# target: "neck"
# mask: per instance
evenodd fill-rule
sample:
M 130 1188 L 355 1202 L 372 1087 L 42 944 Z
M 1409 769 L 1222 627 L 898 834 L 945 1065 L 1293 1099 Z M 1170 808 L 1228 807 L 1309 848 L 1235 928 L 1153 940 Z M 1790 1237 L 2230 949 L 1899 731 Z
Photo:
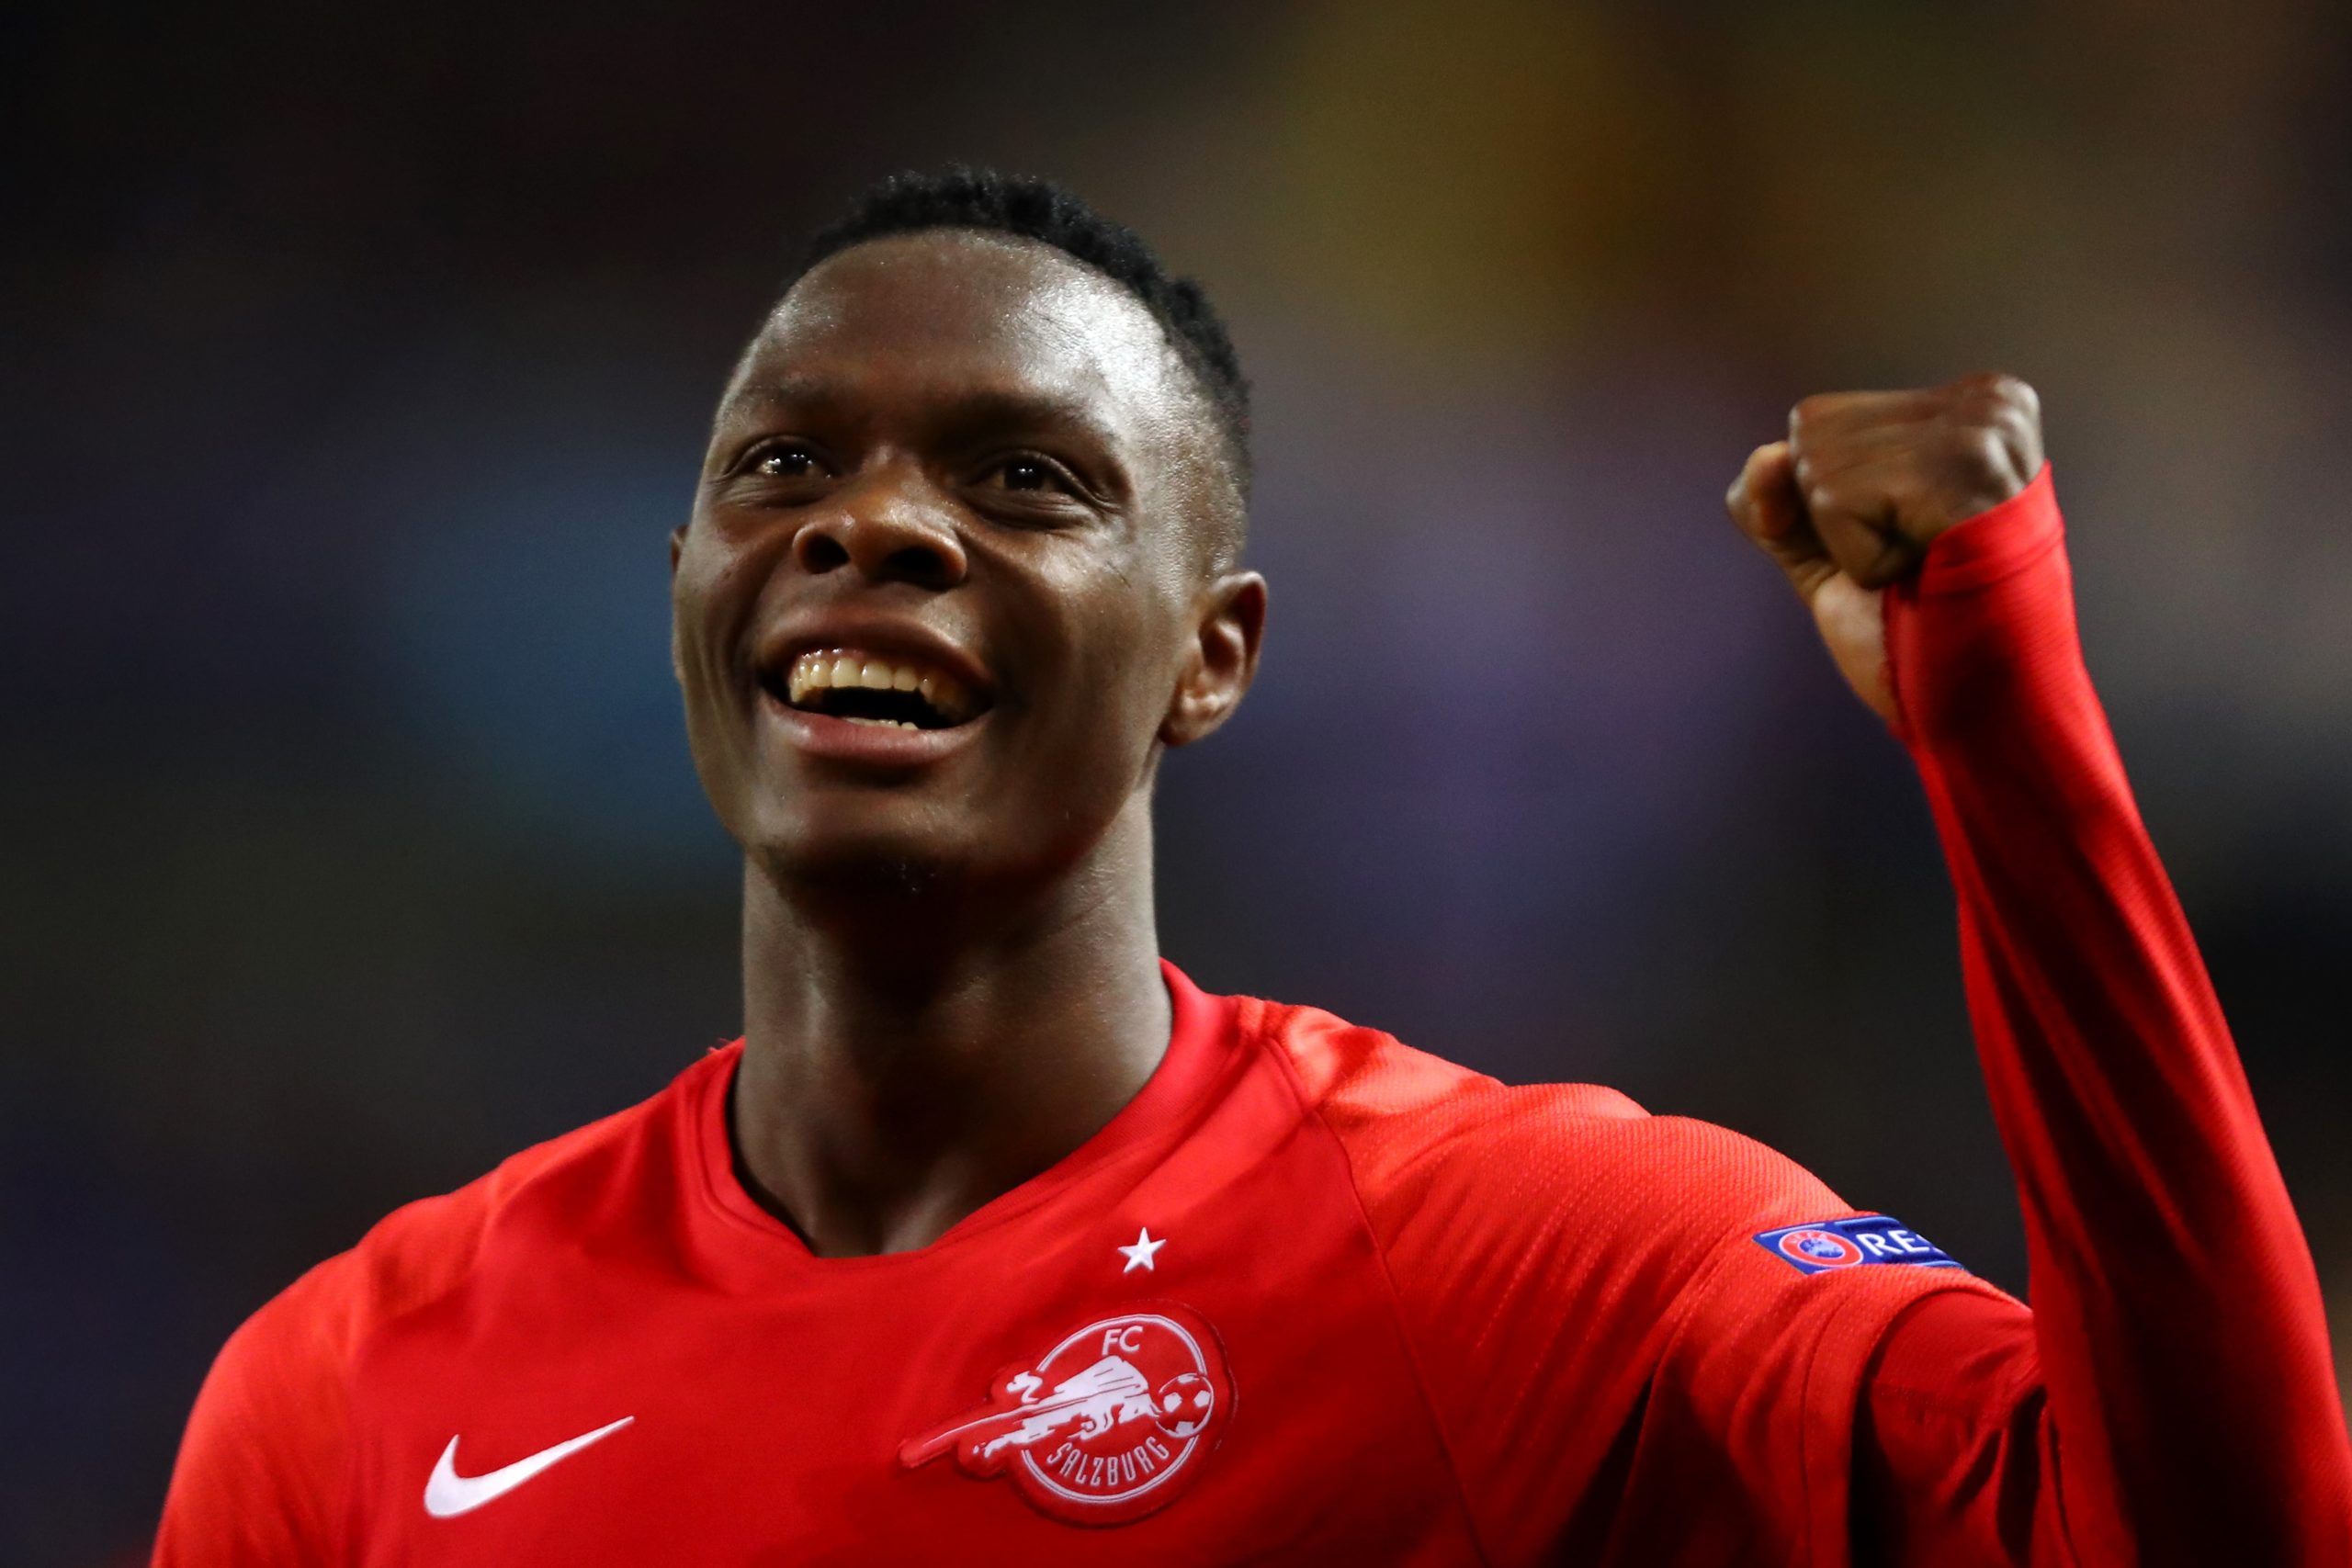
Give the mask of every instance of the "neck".
M 983 1204 L 1057 1163 L 1117 1113 L 1151 1076 L 1167 1046 L 1171 1013 L 1158 965 L 1148 800 L 1139 795 L 1083 863 L 1048 887 L 1027 894 L 888 878 L 858 889 L 813 888 L 747 864 L 744 901 L 745 1045 L 730 1112 L 740 1172 L 752 1194 L 794 1227 L 820 1257 L 865 1255 L 922 1247 Z

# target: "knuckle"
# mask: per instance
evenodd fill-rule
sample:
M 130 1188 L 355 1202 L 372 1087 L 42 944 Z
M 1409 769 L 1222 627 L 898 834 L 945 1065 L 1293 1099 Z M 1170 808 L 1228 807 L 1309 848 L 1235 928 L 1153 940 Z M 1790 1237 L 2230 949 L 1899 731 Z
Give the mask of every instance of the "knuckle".
M 1969 398 L 1981 399 L 2003 395 L 2005 384 L 2014 379 L 2002 372 L 1992 370 L 1978 370 L 1956 378 L 1947 389 Z
M 1758 454 L 1752 453 L 1731 479 L 1724 492 L 1725 504 L 1736 511 L 1747 501 L 1752 491 L 1755 473 L 1758 460 Z
M 2008 435 L 1996 424 L 1970 423 L 1951 428 L 1948 434 L 1948 460 L 1958 473 L 1972 482 L 1988 484 L 1999 481 L 2016 468 Z
M 2003 434 L 2014 437 L 2028 434 L 2038 425 L 2038 413 L 2031 407 L 2013 400 L 2002 400 L 1992 403 L 1986 411 L 1985 423 Z
M 2036 389 L 2021 378 L 2006 373 L 1986 371 L 1964 378 L 1957 384 L 1962 393 L 1957 403 L 1971 420 L 1997 426 L 2006 431 L 2029 437 L 2040 428 L 2041 400 Z
M 2038 421 L 2041 413 L 2041 399 L 2038 390 L 2028 382 L 2016 377 L 2004 375 L 2000 379 L 2000 394 L 2004 406 L 2018 416 L 2030 421 Z

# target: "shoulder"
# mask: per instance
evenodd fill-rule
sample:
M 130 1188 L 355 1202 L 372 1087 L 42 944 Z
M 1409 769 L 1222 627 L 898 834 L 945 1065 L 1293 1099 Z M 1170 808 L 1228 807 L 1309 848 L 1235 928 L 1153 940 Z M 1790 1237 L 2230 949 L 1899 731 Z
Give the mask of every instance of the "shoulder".
M 574 1209 L 581 1190 L 600 1189 L 623 1174 L 632 1152 L 673 1102 L 721 1060 L 716 1052 L 651 1099 L 513 1155 L 486 1174 L 449 1192 L 409 1202 L 380 1220 L 352 1248 L 320 1264 L 250 1319 L 238 1337 L 296 1339 L 348 1355 L 371 1330 L 439 1297 L 463 1280 L 490 1233 L 539 1209 Z
M 1804 1235 L 1856 1218 L 1854 1210 L 1798 1162 L 1729 1129 L 1689 1118 L 1652 1115 L 1615 1090 L 1574 1083 L 1512 1087 L 1324 1013 L 1256 1004 L 1261 1035 L 1288 1066 L 1303 1098 L 1341 1148 L 1396 1314 L 1467 1495 L 1498 1560 L 1555 1551 L 1580 1497 L 1602 1485 L 1626 1517 L 1656 1516 L 1666 1535 L 1690 1529 L 1689 1498 L 1702 1494 L 1725 1501 L 1713 1529 L 1768 1533 L 1773 1498 L 1805 1496 L 1809 1478 L 1841 1473 L 1845 1429 L 1868 1355 L 1892 1316 L 1924 1293 L 1957 1289 L 1994 1293 L 1956 1269 L 1809 1267 L 1770 1245 L 1783 1226 Z M 1752 1532 L 1737 1560 L 1792 1557 Z M 1734 1491 L 1761 1501 L 1746 1515 L 1728 1502 Z
M 1352 1177 L 1376 1229 L 1396 1231 L 1437 1203 L 1453 1224 L 1478 1214 L 1505 1226 L 1540 1226 L 1587 1205 L 1617 1218 L 1605 1231 L 1647 1223 L 1679 1229 L 1795 1209 L 1838 1208 L 1836 1195 L 1796 1163 L 1752 1139 L 1710 1122 L 1650 1113 L 1620 1091 L 1591 1084 L 1560 1083 L 1513 1086 L 1316 1010 L 1253 1002 L 1259 1032 L 1280 1055 L 1309 1106 L 1346 1150 Z
M 1859 1213 L 1800 1162 L 1728 1128 L 1687 1117 L 1653 1115 L 1616 1090 L 1586 1084 L 1510 1085 L 1317 1010 L 1253 1004 L 1259 1032 L 1288 1066 L 1302 1097 L 1340 1146 L 1363 1217 L 1407 1318 L 1441 1326 L 1461 1321 L 1465 1301 L 1483 1302 L 1482 1336 L 1509 1320 L 1547 1336 L 1566 1318 L 1598 1325 L 1622 1320 L 1656 1352 L 1676 1328 L 1710 1340 L 1790 1292 L 1808 1301 L 1896 1301 L 1928 1282 L 1918 1269 L 1860 1269 L 1870 1279 L 1830 1292 L 1808 1290 L 1808 1268 L 1771 1250 L 1778 1230 L 1855 1222 Z M 1956 1269 L 1935 1271 L 1935 1283 L 1961 1283 L 1969 1277 Z
M 1319 1010 L 1250 1000 L 1244 1004 L 1244 1028 L 1253 1028 L 1285 1066 L 1308 1106 L 1349 1148 L 1351 1159 L 1380 1171 L 1438 1153 L 1453 1159 L 1471 1157 L 1498 1139 L 1600 1133 L 1611 1124 L 1647 1120 L 1640 1106 L 1615 1090 L 1590 1085 L 1548 1085 L 1535 1090 L 1511 1089 L 1491 1077 L 1405 1044 L 1383 1032 L 1353 1024 Z
M 224 1344 L 199 1391 L 175 1464 L 156 1555 L 158 1564 L 233 1560 L 266 1563 L 316 1561 L 328 1540 L 343 1452 L 349 1370 L 378 1330 L 455 1290 L 471 1270 L 486 1235 L 546 1208 L 576 1210 L 580 1192 L 618 1179 L 630 1153 L 703 1076 L 718 1070 L 731 1053 L 713 1053 L 653 1099 L 516 1154 L 459 1190 L 404 1204 L 374 1225 L 353 1247 L 315 1266 L 249 1317 Z

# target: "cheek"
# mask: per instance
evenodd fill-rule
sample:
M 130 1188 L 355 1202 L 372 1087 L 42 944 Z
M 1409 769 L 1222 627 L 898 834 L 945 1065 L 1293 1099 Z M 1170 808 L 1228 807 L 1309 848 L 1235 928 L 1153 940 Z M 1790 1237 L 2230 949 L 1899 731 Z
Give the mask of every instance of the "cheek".
M 1069 686 L 1074 694 L 1069 717 L 1088 732 L 1087 750 L 1100 757 L 1104 767 L 1130 771 L 1148 754 L 1175 688 L 1171 654 L 1177 637 L 1171 612 L 1155 585 L 1124 574 L 1106 573 L 1067 601 L 1077 609 L 1068 621 Z
M 728 779 L 748 765 L 746 728 L 737 668 L 743 657 L 743 637 L 757 604 L 756 562 L 698 525 L 681 552 L 672 582 L 673 650 L 689 741 L 696 769 L 716 802 L 726 791 Z
M 682 554 L 672 582 L 673 649 L 679 679 L 691 712 L 709 688 L 712 673 L 710 652 L 718 639 L 712 619 L 718 610 L 715 590 L 723 585 L 709 550 L 690 546 Z
M 744 633 L 754 616 L 769 564 L 767 551 L 730 538 L 717 528 L 698 521 L 682 549 L 672 584 L 673 641 L 687 667 L 683 673 L 692 681 L 697 663 L 719 671 L 741 654 Z

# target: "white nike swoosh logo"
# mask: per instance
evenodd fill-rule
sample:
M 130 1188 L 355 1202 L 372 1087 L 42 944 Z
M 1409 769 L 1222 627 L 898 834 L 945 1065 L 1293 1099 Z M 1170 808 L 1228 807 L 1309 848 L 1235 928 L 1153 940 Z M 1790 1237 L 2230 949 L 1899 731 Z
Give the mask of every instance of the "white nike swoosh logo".
M 494 1500 L 558 1462 L 634 1422 L 633 1415 L 539 1451 L 522 1460 L 478 1476 L 459 1476 L 455 1468 L 459 1438 L 453 1435 L 439 1459 L 424 1490 L 424 1506 L 431 1517 L 445 1518 L 461 1515 Z

